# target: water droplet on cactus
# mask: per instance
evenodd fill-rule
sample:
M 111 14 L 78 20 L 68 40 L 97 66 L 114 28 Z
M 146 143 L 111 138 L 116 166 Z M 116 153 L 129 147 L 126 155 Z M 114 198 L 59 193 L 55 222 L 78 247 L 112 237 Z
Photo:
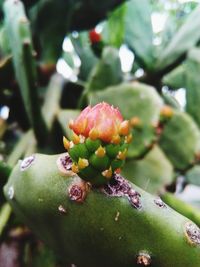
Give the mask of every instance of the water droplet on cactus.
M 8 193 L 7 191 L 8 197 L 9 199 L 13 199 L 14 197 L 14 187 L 12 186 L 11 185 L 8 189 Z
M 200 245 L 200 229 L 197 225 L 192 222 L 187 222 L 185 225 L 185 232 L 187 239 L 189 242 L 190 243 L 194 245 Z
M 165 203 L 159 198 L 156 198 L 154 201 L 154 202 L 158 207 L 162 208 L 166 208 L 167 207 Z
M 34 164 L 35 159 L 35 155 L 32 155 L 28 157 L 21 161 L 20 168 L 21 171 L 25 171 L 26 170 L 31 166 L 32 166 L 33 162 Z
M 151 257 L 147 252 L 143 251 L 139 252 L 139 253 L 137 257 L 137 264 L 143 266 L 149 266 L 151 263 Z
M 61 214 L 65 215 L 67 212 L 67 210 L 61 205 L 59 205 L 58 210 Z

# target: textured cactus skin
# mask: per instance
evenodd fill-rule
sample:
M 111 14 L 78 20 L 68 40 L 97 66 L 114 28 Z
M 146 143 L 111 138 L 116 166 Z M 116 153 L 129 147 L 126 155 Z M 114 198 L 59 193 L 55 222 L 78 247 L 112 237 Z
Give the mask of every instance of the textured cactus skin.
M 57 252 L 66 263 L 73 264 L 83 267 L 131 267 L 138 266 L 137 261 L 137 255 L 142 251 L 146 251 L 151 257 L 152 260 L 151 267 L 198 267 L 200 256 L 200 245 L 190 243 L 185 234 L 185 225 L 189 220 L 176 212 L 161 202 L 161 206 L 155 203 L 155 198 L 132 184 L 132 188 L 140 194 L 141 208 L 137 209 L 132 206 L 126 197 L 117 197 L 107 195 L 99 189 L 92 189 L 88 194 L 84 202 L 80 203 L 70 200 L 68 192 L 70 187 L 79 179 L 77 176 L 66 176 L 59 171 L 56 162 L 59 155 L 51 156 L 36 154 L 35 159 L 30 166 L 22 171 L 20 169 L 23 164 L 19 162 L 14 169 L 8 182 L 4 189 L 6 197 L 16 213 L 34 230 L 36 234 Z M 12 196 L 10 193 L 12 187 Z M 61 206 L 62 210 L 58 211 Z

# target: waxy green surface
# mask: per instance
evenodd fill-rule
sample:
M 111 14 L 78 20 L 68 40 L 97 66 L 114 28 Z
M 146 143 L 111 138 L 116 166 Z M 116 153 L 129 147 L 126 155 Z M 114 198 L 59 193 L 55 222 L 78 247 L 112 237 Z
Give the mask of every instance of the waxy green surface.
M 189 220 L 162 203 L 158 199 L 142 190 L 130 183 L 133 189 L 141 194 L 141 209 L 137 209 L 132 206 L 127 197 L 116 197 L 107 195 L 99 189 L 91 189 L 83 203 L 79 203 L 70 199 L 69 194 L 69 188 L 75 183 L 80 182 L 80 178 L 76 176 L 67 176 L 59 170 L 56 161 L 60 155 L 50 156 L 36 154 L 32 164 L 27 168 L 20 169 L 24 162 L 19 162 L 13 171 L 7 184 L 4 189 L 5 194 L 9 202 L 18 216 L 43 240 L 51 247 L 55 250 L 58 255 L 68 264 L 74 264 L 79 267 L 133 267 L 137 266 L 137 256 L 141 251 L 145 251 L 150 254 L 152 261 L 151 266 L 156 267 L 196 267 L 200 266 L 200 244 L 198 234 L 196 239 L 198 244 L 190 243 L 185 234 L 185 225 Z M 155 199 L 163 205 L 160 206 L 155 203 Z M 197 235 L 200 231 L 197 227 Z

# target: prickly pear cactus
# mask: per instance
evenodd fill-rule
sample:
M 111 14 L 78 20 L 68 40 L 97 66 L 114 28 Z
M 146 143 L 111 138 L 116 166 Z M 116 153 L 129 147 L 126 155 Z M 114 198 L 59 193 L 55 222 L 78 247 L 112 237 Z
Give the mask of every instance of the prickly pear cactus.
M 194 165 L 197 160 L 198 156 L 200 152 L 200 132 L 198 127 L 192 119 L 187 113 L 179 112 L 181 111 L 176 111 L 166 125 L 160 139 L 160 145 L 163 150 L 166 154 L 177 170 L 185 170 L 190 167 Z
M 68 151 L 73 162 L 72 167 L 73 172 L 78 173 L 80 177 L 94 185 L 98 185 L 106 183 L 111 179 L 114 172 L 120 172 L 120 169 L 123 165 L 126 157 L 128 146 L 132 139 L 132 135 L 129 132 L 129 121 L 124 120 L 118 109 L 104 102 L 93 107 L 89 106 L 84 109 L 76 120 L 69 123 L 69 126 L 73 131 L 72 141 L 67 140 L 64 136 L 63 142 L 65 147 Z
M 108 267 L 150 266 L 157 267 L 195 267 L 199 266 L 200 250 L 200 230 L 193 222 L 174 211 L 158 198 L 145 192 L 118 174 L 114 175 L 112 181 L 105 185 L 97 188 L 91 188 L 88 183 L 77 176 L 71 169 L 71 163 L 68 152 L 60 155 L 50 156 L 36 154 L 19 162 L 15 168 L 4 190 L 6 196 L 13 209 L 24 222 L 31 227 L 38 236 L 57 252 L 65 263 L 72 264 L 78 266 L 99 267 L 103 266 Z
M 138 158 L 142 156 L 148 152 L 157 138 L 156 133 L 156 127 L 159 123 L 160 113 L 163 103 L 162 99 L 160 97 L 154 89 L 155 88 L 139 83 L 135 82 L 133 83 L 121 84 L 117 86 L 109 87 L 102 91 L 96 92 L 90 95 L 93 105 L 101 101 L 105 101 L 109 103 L 119 107 L 122 112 L 122 114 L 125 118 L 130 120 L 131 127 L 131 132 L 134 137 L 130 145 L 127 156 L 133 158 Z

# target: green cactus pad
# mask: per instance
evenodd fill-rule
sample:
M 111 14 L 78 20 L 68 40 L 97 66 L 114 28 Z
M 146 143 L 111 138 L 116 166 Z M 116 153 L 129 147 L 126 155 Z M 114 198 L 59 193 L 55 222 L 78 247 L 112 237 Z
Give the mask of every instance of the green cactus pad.
M 168 185 L 172 183 L 174 179 L 173 166 L 159 147 L 155 146 L 142 160 L 128 160 L 125 164 L 122 170 L 122 174 L 129 180 L 142 188 L 147 191 L 153 194 L 157 194 L 161 193 L 164 189 L 166 185 Z
M 125 119 L 130 119 L 133 117 L 138 117 L 141 123 L 140 127 L 133 128 L 132 132 L 133 136 L 133 140 L 129 147 L 128 153 L 127 157 L 137 158 L 143 156 L 149 150 L 156 139 L 156 132 L 154 127 L 158 124 L 160 112 L 163 102 L 161 98 L 153 87 L 145 85 L 140 83 L 135 82 L 128 84 L 124 84 L 117 86 L 110 87 L 103 91 L 91 94 L 91 99 L 92 105 L 102 101 L 105 101 L 118 107 L 121 111 Z
M 16 213 L 29 227 L 59 255 L 66 264 L 74 264 L 81 267 L 136 267 L 145 259 L 154 267 L 167 267 L 171 266 L 182 267 L 199 267 L 200 251 L 200 229 L 188 219 L 179 214 L 170 208 L 159 199 L 154 197 L 140 189 L 120 176 L 115 176 L 115 183 L 107 185 L 100 189 L 92 189 L 87 191 L 87 183 L 83 182 L 78 176 L 63 175 L 56 163 L 59 156 L 47 156 L 37 154 L 18 163 L 4 189 L 6 197 Z
M 186 92 L 186 110 L 193 118 L 199 127 L 200 127 L 200 116 L 199 114 L 200 96 L 199 84 L 200 80 L 199 76 L 200 66 L 200 49 L 198 48 L 194 48 L 193 50 L 192 48 L 188 56 L 190 58 L 187 60 L 186 71 L 186 82 L 185 84 L 187 89 Z
M 119 55 L 119 53 L 117 49 L 110 47 L 105 47 L 104 51 L 103 49 L 102 57 L 95 67 L 93 69 L 89 77 L 87 88 L 87 91 L 90 92 L 97 91 L 105 88 L 112 85 L 119 84 L 122 80 L 122 76 L 121 65 Z
M 164 130 L 161 136 L 159 143 L 161 147 L 176 169 L 181 170 L 185 170 L 190 167 L 195 163 L 195 159 L 196 155 L 200 152 L 200 132 L 197 126 L 193 120 L 188 114 L 178 111 L 174 111 L 174 115 L 168 122 L 165 126 Z
M 193 167 L 188 171 L 186 172 L 185 177 L 187 183 L 190 183 L 194 185 L 200 186 L 200 166 L 198 165 L 197 165 Z
M 46 125 L 43 119 L 41 112 L 37 90 L 38 83 L 37 72 L 36 64 L 35 59 L 36 54 L 33 47 L 29 21 L 26 16 L 24 5 L 21 1 L 8 0 L 4 2 L 3 6 L 5 17 L 5 28 L 7 36 L 11 50 L 13 58 L 13 64 L 17 79 L 28 117 L 35 134 L 40 145 L 44 145 L 46 139 L 47 131 Z

